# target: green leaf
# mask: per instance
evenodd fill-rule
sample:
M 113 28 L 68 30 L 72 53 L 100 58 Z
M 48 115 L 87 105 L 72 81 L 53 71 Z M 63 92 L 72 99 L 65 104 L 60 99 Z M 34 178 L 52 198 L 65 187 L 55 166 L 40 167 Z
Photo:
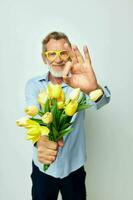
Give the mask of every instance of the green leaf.
M 73 130 L 73 128 L 66 128 L 68 129 L 61 130 L 59 133 L 59 135 L 63 135 L 62 134 L 64 135 L 68 132 Z
M 71 126 L 74 122 L 69 122 L 71 123 L 66 123 L 63 125 L 61 127 L 60 131 L 65 129 Z
M 67 118 L 67 115 L 63 114 L 62 114 L 59 121 L 59 124 L 62 124 L 60 125 L 64 124 Z
M 73 129 L 74 128 L 68 128 L 70 129 L 66 129 L 64 130 L 59 132 L 59 136 L 56 138 L 56 142 L 57 141 L 63 137 L 65 135 L 67 135 L 71 133 Z
M 43 121 L 41 119 L 32 118 L 30 119 L 37 122 L 41 125 L 45 125 Z
M 52 125 L 53 123 L 56 128 L 57 126 L 57 122 L 56 118 L 57 114 L 57 109 L 56 105 L 53 105 L 51 109 L 52 117 L 53 115 L 53 120 Z
M 79 104 L 81 104 L 86 101 L 86 96 L 83 92 L 83 94 L 81 98 L 78 103 Z
M 48 135 L 50 141 L 55 141 L 55 139 L 53 137 L 53 133 L 50 131 Z
M 56 141 L 56 137 L 57 138 L 59 134 L 55 127 L 53 125 L 52 127 L 52 132 L 54 140 L 55 141 Z
M 92 106 L 90 105 L 86 105 L 88 104 L 84 105 L 79 105 L 77 109 L 77 111 L 83 110 L 88 108 Z
M 40 111 L 38 113 L 39 116 L 43 116 L 44 114 L 44 112 Z
M 50 99 L 47 99 L 44 105 L 43 109 L 44 113 L 49 112 L 50 111 L 49 100 Z

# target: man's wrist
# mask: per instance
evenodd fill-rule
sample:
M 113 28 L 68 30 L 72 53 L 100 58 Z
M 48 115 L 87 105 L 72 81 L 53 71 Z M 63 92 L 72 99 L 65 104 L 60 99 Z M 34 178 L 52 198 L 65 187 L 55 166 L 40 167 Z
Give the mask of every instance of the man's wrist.
M 98 89 L 102 89 L 103 90 L 102 87 L 98 84 L 95 87 L 93 87 L 94 88 L 88 91 L 85 92 L 88 96 L 90 93 Z M 84 92 L 84 91 L 83 92 Z

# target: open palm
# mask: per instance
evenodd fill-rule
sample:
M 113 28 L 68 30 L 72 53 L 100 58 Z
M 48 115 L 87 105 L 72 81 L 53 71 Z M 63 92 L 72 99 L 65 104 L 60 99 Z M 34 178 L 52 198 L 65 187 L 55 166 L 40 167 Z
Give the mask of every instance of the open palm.
M 71 61 L 68 61 L 66 64 L 64 71 L 63 79 L 65 83 L 66 83 L 72 87 L 75 88 L 80 88 L 83 92 L 88 93 L 98 88 L 98 85 L 96 77 L 93 69 L 91 63 L 91 61 L 88 49 L 86 46 L 83 48 L 84 54 L 84 58 L 82 55 L 79 50 L 76 46 L 74 46 L 71 48 L 66 44 L 65 43 L 65 47 L 70 53 L 70 55 Z

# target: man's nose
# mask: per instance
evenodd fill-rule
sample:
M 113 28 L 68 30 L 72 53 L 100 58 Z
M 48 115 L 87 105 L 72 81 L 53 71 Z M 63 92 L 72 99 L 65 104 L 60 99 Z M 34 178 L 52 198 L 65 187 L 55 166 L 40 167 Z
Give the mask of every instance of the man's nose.
M 54 61 L 57 63 L 63 62 L 62 61 L 62 60 L 59 55 L 57 55 Z

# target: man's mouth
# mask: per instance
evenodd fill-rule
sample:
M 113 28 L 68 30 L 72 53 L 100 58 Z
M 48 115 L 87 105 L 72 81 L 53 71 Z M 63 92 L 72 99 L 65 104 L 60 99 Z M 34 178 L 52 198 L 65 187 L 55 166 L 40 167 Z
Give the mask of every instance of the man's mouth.
M 57 66 L 64 66 L 66 64 L 62 63 L 64 64 L 53 64 L 51 65 L 56 67 Z

